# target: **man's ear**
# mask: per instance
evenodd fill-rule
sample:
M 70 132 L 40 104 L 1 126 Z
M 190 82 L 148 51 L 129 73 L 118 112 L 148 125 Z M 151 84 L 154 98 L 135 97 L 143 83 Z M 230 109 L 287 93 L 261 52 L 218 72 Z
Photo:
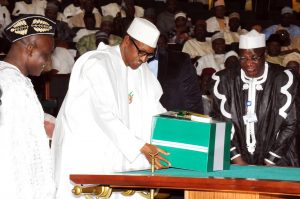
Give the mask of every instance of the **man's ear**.
M 27 54 L 31 56 L 33 51 L 34 45 L 35 44 L 29 43 L 27 44 L 26 45 L 26 50 Z

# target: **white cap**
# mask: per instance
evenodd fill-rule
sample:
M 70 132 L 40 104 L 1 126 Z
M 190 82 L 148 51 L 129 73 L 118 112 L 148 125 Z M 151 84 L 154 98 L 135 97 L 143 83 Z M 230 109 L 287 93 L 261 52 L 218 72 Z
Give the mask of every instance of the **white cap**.
M 186 18 L 186 13 L 182 12 L 179 12 L 175 14 L 174 17 L 175 21 L 178 17 L 182 17 Z
M 253 29 L 249 32 L 243 35 L 240 35 L 239 45 L 239 49 L 251 49 L 264 47 L 266 46 L 265 35 L 257 32 L 257 31 Z
M 281 15 L 288 14 L 293 14 L 293 9 L 287 6 L 283 8 L 282 7 L 281 14 Z
M 218 32 L 214 34 L 211 38 L 211 42 L 212 42 L 217 39 L 221 39 L 219 38 L 224 39 L 224 33 L 222 32 Z
M 128 34 L 133 38 L 153 48 L 156 48 L 157 43 L 160 33 L 156 26 L 149 21 L 145 19 L 136 17 L 132 22 L 129 27 L 127 31 Z
M 238 54 L 234 51 L 232 50 L 228 52 L 225 54 L 225 56 L 224 60 L 226 61 L 229 57 L 234 56 L 238 58 Z
M 224 0 L 218 0 L 214 3 L 214 7 L 221 6 L 225 6 L 225 4 Z

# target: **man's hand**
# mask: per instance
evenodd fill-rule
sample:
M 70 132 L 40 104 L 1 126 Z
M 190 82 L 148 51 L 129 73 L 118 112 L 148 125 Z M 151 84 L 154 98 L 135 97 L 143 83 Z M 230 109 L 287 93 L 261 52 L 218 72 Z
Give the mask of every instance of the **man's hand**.
M 140 150 L 142 154 L 144 154 L 147 159 L 151 165 L 151 158 L 150 154 L 154 154 L 158 153 L 155 157 L 155 168 L 158 169 L 167 168 L 171 165 L 169 161 L 162 157 L 161 154 L 168 155 L 170 154 L 156 146 L 146 143 Z M 169 166 L 165 166 L 160 163 L 160 161 L 166 162 L 165 163 Z
M 243 160 L 241 156 L 238 157 L 232 160 L 233 163 L 236 164 L 244 166 L 244 165 L 248 165 L 248 163 L 247 163 Z

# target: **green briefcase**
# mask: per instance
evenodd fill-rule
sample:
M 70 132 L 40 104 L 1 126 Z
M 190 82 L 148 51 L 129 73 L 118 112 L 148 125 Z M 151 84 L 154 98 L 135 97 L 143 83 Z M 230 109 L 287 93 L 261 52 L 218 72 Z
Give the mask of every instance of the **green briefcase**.
M 151 143 L 170 153 L 171 154 L 165 157 L 171 163 L 171 167 L 185 169 L 208 172 L 212 171 L 229 169 L 230 165 L 230 137 L 232 124 L 229 122 L 223 122 L 205 118 L 196 117 L 197 122 L 189 119 L 170 116 L 168 113 L 159 115 L 153 117 Z

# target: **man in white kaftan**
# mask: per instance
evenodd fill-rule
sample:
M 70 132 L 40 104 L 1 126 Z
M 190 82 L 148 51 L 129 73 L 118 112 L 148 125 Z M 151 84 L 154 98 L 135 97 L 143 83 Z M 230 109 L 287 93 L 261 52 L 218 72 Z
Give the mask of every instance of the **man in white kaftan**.
M 212 43 L 212 47 L 214 51 L 214 53 L 211 53 L 204 56 L 198 59 L 196 63 L 196 67 L 197 75 L 200 76 L 201 76 L 202 72 L 203 69 L 208 68 L 212 68 L 216 70 L 217 71 L 223 70 L 225 67 L 224 68 L 225 56 L 225 42 L 224 35 L 222 32 L 218 32 L 213 35 L 211 39 Z
M 1 198 L 26 199 L 54 199 L 55 195 L 55 191 L 54 178 L 50 153 L 49 144 L 44 126 L 44 113 L 30 80 L 27 75 L 39 76 L 41 72 L 50 58 L 54 43 L 53 37 L 55 28 L 55 23 L 45 17 L 32 15 L 21 18 L 6 27 L 4 32 L 12 45 L 4 61 L 0 61 L 0 89 L 2 93 L 0 108 L 0 176 Z M 45 25 L 37 29 L 33 28 L 38 23 Z M 18 31 L 19 27 L 23 30 L 22 35 Z
M 159 102 L 162 91 L 158 82 L 149 69 L 145 62 L 154 51 L 159 34 L 159 32 L 154 25 L 145 19 L 135 18 L 129 28 L 123 41 L 120 45 L 111 47 L 100 43 L 97 50 L 88 52 L 79 58 L 75 64 L 72 71 L 67 95 L 57 118 L 52 145 L 53 155 L 55 159 L 55 175 L 57 186 L 57 199 L 73 198 L 71 191 L 73 186 L 69 179 L 69 174 L 92 174 L 109 173 L 137 169 L 144 169 L 149 168 L 149 159 L 143 151 L 144 145 L 149 145 L 159 152 L 166 153 L 160 149 L 150 144 L 144 144 L 150 142 L 152 116 L 165 111 Z M 128 56 L 134 56 L 137 62 L 128 62 Z

